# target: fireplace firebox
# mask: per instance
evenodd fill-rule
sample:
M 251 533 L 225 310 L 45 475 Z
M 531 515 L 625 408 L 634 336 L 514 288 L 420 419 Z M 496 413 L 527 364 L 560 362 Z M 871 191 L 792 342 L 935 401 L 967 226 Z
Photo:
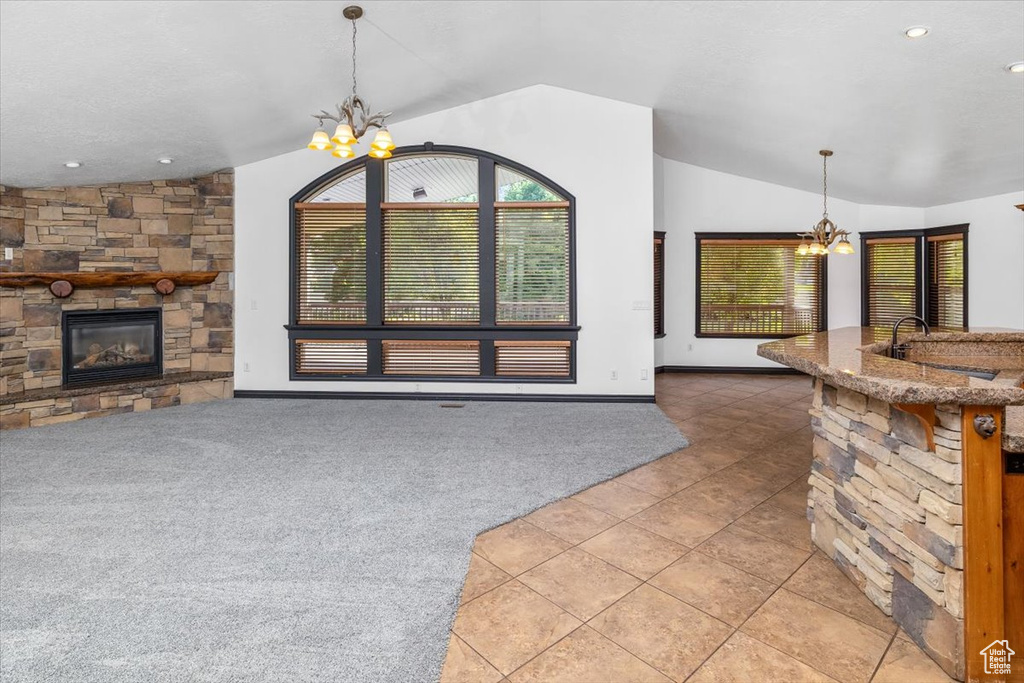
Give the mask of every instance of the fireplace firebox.
M 145 308 L 99 311 L 64 311 L 62 318 L 62 364 L 64 385 L 68 387 L 102 383 L 119 382 L 130 379 L 160 377 L 162 373 L 162 333 L 160 308 Z

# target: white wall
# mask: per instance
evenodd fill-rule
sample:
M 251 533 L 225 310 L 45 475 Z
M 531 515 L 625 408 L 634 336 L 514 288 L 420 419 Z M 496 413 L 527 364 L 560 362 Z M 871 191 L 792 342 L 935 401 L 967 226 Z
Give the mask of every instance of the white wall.
M 933 227 L 969 223 L 968 254 L 968 313 L 971 326 L 978 327 L 992 326 L 1024 329 L 1024 213 L 1015 206 L 1024 203 L 1024 191 L 962 202 L 931 207 L 924 210 L 924 227 Z
M 651 240 L 653 225 L 652 113 L 651 109 L 547 86 L 534 86 L 389 126 L 397 145 L 418 144 L 429 141 L 477 148 L 511 158 L 551 178 L 576 196 L 578 320 L 582 328 L 577 347 L 577 384 L 522 384 L 522 393 L 653 395 Z M 288 321 L 288 199 L 306 184 L 338 163 L 332 157 L 305 149 L 236 168 L 236 324 L 235 388 L 245 390 L 414 391 L 414 382 L 293 382 L 288 379 L 288 337 L 284 326 Z M 420 382 L 421 392 L 499 393 L 514 392 L 516 387 L 505 384 L 443 383 Z M 609 137 L 609 131 L 628 131 L 628 143 Z M 618 380 L 610 380 L 611 370 L 617 370 Z M 641 370 L 647 371 L 648 380 L 640 380 Z
M 698 339 L 695 335 L 695 232 L 796 232 L 808 229 L 821 215 L 821 195 L 718 172 L 655 156 L 655 226 L 666 233 L 666 337 L 655 342 L 656 365 L 770 367 L 777 365 L 756 355 L 756 346 L 765 340 L 721 339 Z M 971 326 L 1024 327 L 1024 213 L 1013 206 L 1024 202 L 1024 192 L 929 208 L 865 205 L 829 198 L 830 217 L 841 227 L 852 232 L 851 241 L 859 252 L 859 231 L 917 229 L 969 222 L 969 313 Z M 860 325 L 860 253 L 851 256 L 835 255 L 829 257 L 828 290 L 829 328 Z

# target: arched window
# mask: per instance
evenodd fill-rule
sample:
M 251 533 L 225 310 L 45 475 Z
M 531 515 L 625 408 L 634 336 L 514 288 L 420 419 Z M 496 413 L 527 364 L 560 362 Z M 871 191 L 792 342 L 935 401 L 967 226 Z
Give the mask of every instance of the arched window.
M 514 162 L 475 149 L 428 144 L 395 150 L 390 160 L 361 158 L 335 169 L 306 186 L 292 198 L 292 277 L 290 334 L 292 379 L 444 379 L 527 382 L 574 381 L 576 326 L 574 272 L 574 198 L 557 184 Z

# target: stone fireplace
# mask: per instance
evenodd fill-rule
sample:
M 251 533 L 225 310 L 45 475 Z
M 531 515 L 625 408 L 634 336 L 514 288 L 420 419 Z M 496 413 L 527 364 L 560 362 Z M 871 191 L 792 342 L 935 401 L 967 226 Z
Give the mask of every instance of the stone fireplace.
M 0 188 L 0 295 L 0 427 L 5 429 L 45 425 L 79 419 L 231 397 L 233 392 L 233 172 L 227 169 L 203 177 L 78 187 Z
M 68 387 L 124 381 L 129 379 L 161 377 L 162 373 L 162 336 L 160 307 L 134 310 L 92 311 L 64 311 L 62 326 L 62 352 L 63 386 Z

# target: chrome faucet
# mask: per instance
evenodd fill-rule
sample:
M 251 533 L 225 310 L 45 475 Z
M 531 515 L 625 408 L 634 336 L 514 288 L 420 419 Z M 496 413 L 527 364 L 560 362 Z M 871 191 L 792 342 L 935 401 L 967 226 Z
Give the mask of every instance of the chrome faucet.
M 911 315 L 902 317 L 893 325 L 892 338 L 889 355 L 893 358 L 903 360 L 910 345 L 905 342 L 901 344 L 897 344 L 897 335 L 900 325 L 907 320 L 914 320 L 920 323 L 924 328 L 926 336 L 930 334 L 930 327 L 926 321 L 920 317 Z

